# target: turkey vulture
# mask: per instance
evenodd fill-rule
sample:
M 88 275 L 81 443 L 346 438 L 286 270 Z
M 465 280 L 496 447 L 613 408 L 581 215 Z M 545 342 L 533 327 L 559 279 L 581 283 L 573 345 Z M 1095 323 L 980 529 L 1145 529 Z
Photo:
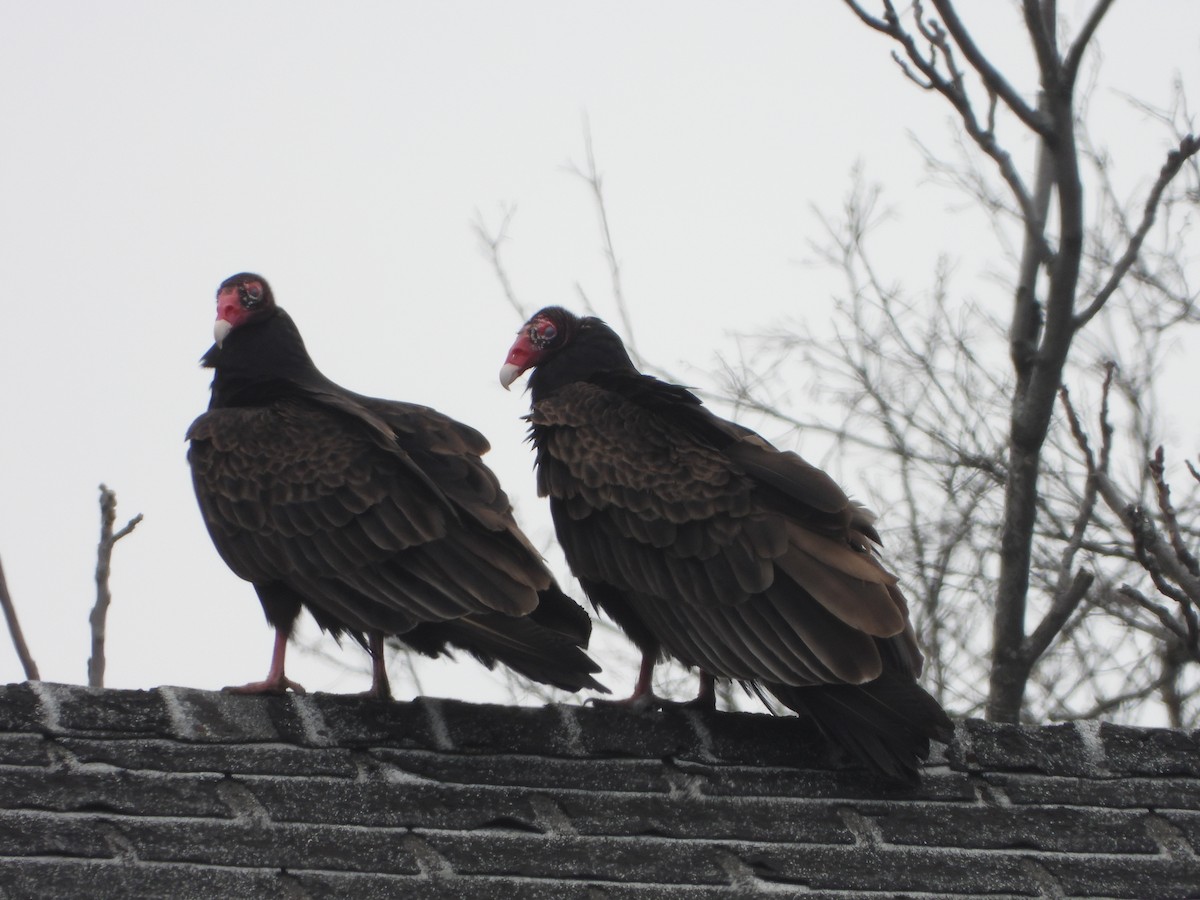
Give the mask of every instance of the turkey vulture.
M 538 491 L 548 498 L 556 531 L 569 565 L 593 604 L 611 617 L 643 652 L 642 668 L 630 704 L 652 705 L 651 676 L 655 661 L 667 655 L 701 671 L 701 703 L 712 704 L 712 677 L 735 680 L 814 720 L 823 732 L 878 772 L 911 783 L 918 778 L 917 762 L 928 756 L 930 739 L 949 741 L 953 725 L 936 701 L 915 682 L 923 662 L 897 581 L 879 562 L 873 545 L 880 543 L 870 512 L 850 500 L 829 476 L 791 452 L 778 450 L 753 431 L 713 415 L 690 390 L 638 372 L 616 332 L 599 319 L 548 306 L 521 328 L 499 377 L 505 387 L 530 368 L 530 438 L 535 447 Z
M 572 691 L 586 687 L 607 692 L 591 675 L 600 669 L 584 652 L 592 627 L 587 613 L 560 590 L 539 555 L 515 523 L 507 497 L 480 457 L 489 447 L 480 433 L 425 406 L 360 396 L 333 383 L 316 368 L 292 319 L 279 307 L 265 278 L 244 272 L 224 280 L 217 292 L 216 344 L 201 359 L 214 372 L 209 409 L 188 428 L 189 460 L 201 512 L 219 554 L 237 575 L 253 584 L 277 638 L 267 679 L 229 690 L 245 693 L 303 691 L 283 670 L 287 642 L 302 607 L 337 638 L 348 634 L 373 655 L 372 694 L 390 697 L 382 651 L 385 636 L 392 635 L 417 651 L 434 657 L 457 646 L 491 667 L 497 661 L 534 680 Z

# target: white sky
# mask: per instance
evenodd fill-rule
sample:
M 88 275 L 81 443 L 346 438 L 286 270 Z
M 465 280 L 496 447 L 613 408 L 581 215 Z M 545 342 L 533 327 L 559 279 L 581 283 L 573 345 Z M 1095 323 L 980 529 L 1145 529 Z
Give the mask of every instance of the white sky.
M 703 386 L 719 352 L 733 352 L 734 332 L 761 330 L 787 314 L 819 322 L 838 281 L 801 264 L 820 229 L 812 205 L 835 211 L 859 159 L 897 212 L 884 264 L 917 289 L 941 251 L 965 259 L 956 284 L 971 296 L 996 289 L 984 276 L 989 238 L 955 197 L 924 182 L 910 130 L 936 148 L 950 148 L 949 107 L 898 75 L 886 40 L 867 31 L 840 2 L 568 2 L 308 3 L 0 2 L 0 254 L 4 347 L 0 355 L 0 559 L 43 679 L 85 682 L 101 481 L 119 493 L 118 525 L 139 511 L 146 519 L 115 551 L 107 684 L 142 689 L 165 683 L 211 688 L 263 677 L 272 641 L 255 594 L 218 559 L 199 517 L 185 460 L 184 431 L 207 404 L 209 376 L 196 363 L 211 342 L 215 286 L 244 268 L 267 276 L 325 374 L 356 391 L 432 405 L 483 430 L 495 448 L 489 457 L 536 542 L 549 544 L 548 516 L 535 492 L 522 421 L 528 398 L 499 389 L 496 374 L 518 324 L 470 228 L 477 210 L 496 223 L 505 204 L 517 206 L 505 257 L 518 294 L 531 309 L 553 302 L 579 308 L 577 283 L 614 322 L 593 204 L 566 164 L 583 161 L 582 117 L 590 122 L 640 349 L 647 357 Z M 1165 106 L 1177 74 L 1200 104 L 1200 7 L 1192 0 L 1118 3 L 1100 33 L 1106 66 L 1092 109 L 1133 197 L 1157 171 L 1168 147 L 1162 131 L 1128 109 L 1109 86 Z M 1002 66 L 1025 59 L 1015 4 L 964 0 L 961 12 Z M 311 689 L 363 690 L 368 682 L 294 651 L 288 673 Z M 456 697 L 498 697 L 466 662 L 425 680 L 425 692 Z M 6 634 L 0 636 L 0 681 L 24 677 Z M 1027 171 L 1031 145 L 1014 137 L 1008 144 Z M 1031 97 L 1037 86 L 1027 65 L 1016 87 Z M 363 654 L 349 646 L 336 656 L 359 666 Z M 1062 13 L 1077 20 L 1083 4 L 1063 2 Z M 627 676 L 608 676 L 610 687 L 625 692 Z

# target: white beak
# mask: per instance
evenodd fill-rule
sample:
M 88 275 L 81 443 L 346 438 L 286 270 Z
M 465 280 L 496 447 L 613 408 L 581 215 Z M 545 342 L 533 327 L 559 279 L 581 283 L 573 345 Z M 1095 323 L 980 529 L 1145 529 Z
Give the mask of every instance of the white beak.
M 224 340 L 229 334 L 233 327 L 229 322 L 223 319 L 217 319 L 214 325 L 214 338 L 218 348 L 222 345 Z
M 499 376 L 500 384 L 508 391 L 511 385 L 521 373 L 520 367 L 512 363 L 507 363 L 502 366 Z

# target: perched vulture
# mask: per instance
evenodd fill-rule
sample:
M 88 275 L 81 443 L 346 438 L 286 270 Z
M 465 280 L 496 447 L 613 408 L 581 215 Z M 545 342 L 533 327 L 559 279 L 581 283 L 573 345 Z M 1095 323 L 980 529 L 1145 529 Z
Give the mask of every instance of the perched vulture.
M 301 608 L 308 609 L 320 627 L 338 637 L 349 634 L 373 656 L 373 695 L 390 696 L 382 652 L 385 636 L 394 636 L 415 650 L 433 657 L 457 646 L 491 667 L 497 660 L 529 678 L 567 690 L 604 689 L 591 675 L 600 669 L 584 652 L 591 630 L 589 615 L 560 590 L 537 552 L 516 525 L 506 495 L 480 457 L 489 447 L 480 433 L 425 406 L 360 396 L 335 384 L 316 369 L 291 318 L 277 306 L 266 280 L 245 272 L 226 279 L 217 291 L 216 343 L 201 360 L 214 371 L 209 409 L 190 426 L 188 457 L 203 518 L 220 555 L 237 575 L 253 584 L 277 639 L 267 679 L 229 690 L 248 693 L 304 690 L 284 674 L 285 647 Z
M 754 432 L 713 415 L 691 391 L 637 371 L 617 334 L 601 320 L 549 306 L 523 325 L 499 375 L 505 388 L 530 368 L 530 436 L 535 447 L 538 491 L 548 497 L 557 534 L 570 567 L 594 605 L 608 614 L 643 652 L 642 668 L 630 704 L 652 705 L 651 677 L 655 661 L 668 655 L 702 672 L 700 703 L 712 704 L 712 678 L 733 679 L 815 720 L 824 733 L 873 769 L 898 780 L 915 781 L 931 740 L 949 741 L 953 725 L 936 701 L 915 682 L 923 662 L 896 579 L 880 564 L 873 546 L 879 542 L 870 513 L 851 501 L 831 478 L 793 453 L 778 450 Z

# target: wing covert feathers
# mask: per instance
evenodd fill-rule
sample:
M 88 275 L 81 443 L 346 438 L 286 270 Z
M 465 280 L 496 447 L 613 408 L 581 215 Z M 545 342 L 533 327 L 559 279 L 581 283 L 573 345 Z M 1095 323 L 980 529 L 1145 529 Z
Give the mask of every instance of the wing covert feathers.
M 793 453 L 779 451 L 753 432 L 715 417 L 691 400 L 672 406 L 670 392 L 655 392 L 629 375 L 630 391 L 621 390 L 621 379 L 608 372 L 600 383 L 572 381 L 535 400 L 529 419 L 536 449 L 539 493 L 549 498 L 558 536 L 572 569 L 595 604 L 609 613 L 645 651 L 661 651 L 711 675 L 757 684 L 793 709 L 816 718 L 824 731 L 875 769 L 905 781 L 915 777 L 917 760 L 927 755 L 930 738 L 947 739 L 950 725 L 939 705 L 915 683 L 922 663 L 896 577 L 879 562 L 872 514 L 850 500 L 829 476 Z
M 203 517 L 220 555 L 237 575 L 272 592 L 298 598 L 326 629 L 360 638 L 369 629 L 410 638 L 424 652 L 443 652 L 447 643 L 462 646 L 488 663 L 503 662 L 533 678 L 572 690 L 600 686 L 590 674 L 599 670 L 583 651 L 591 625 L 584 611 L 559 591 L 540 556 L 514 522 L 509 503 L 496 478 L 479 457 L 488 447 L 479 433 L 426 407 L 325 392 L 316 397 L 290 396 L 262 406 L 213 408 L 191 424 L 188 456 Z M 550 607 L 537 615 L 542 596 Z

